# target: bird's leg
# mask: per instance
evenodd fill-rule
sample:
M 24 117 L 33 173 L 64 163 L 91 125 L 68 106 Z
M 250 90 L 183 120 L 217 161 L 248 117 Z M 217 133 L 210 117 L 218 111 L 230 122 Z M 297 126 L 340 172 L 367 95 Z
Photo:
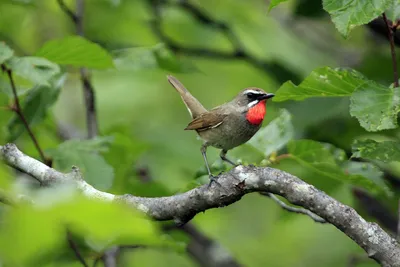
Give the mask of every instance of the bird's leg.
M 237 166 L 239 166 L 232 161 L 226 157 L 227 150 L 222 150 L 220 154 L 220 158 L 224 161 L 225 161 L 236 167 Z
M 201 152 L 209 175 L 210 181 L 210 182 L 208 186 L 209 188 L 213 182 L 214 182 L 219 185 L 220 185 L 217 181 L 217 177 L 213 175 L 212 174 L 210 170 L 210 169 L 207 158 L 206 153 L 207 148 L 208 144 L 206 143 L 204 143 L 201 147 Z

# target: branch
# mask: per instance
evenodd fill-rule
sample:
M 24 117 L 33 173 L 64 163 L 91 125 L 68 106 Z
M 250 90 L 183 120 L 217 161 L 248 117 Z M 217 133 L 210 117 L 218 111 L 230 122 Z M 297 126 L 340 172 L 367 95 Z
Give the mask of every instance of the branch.
M 171 225 L 167 225 L 162 229 L 167 232 L 173 230 L 180 230 L 186 233 L 191 239 L 186 249 L 189 255 L 195 259 L 199 266 L 208 267 L 238 267 L 243 266 L 236 261 L 228 251 L 217 242 L 204 235 L 203 233 L 199 231 L 195 225 L 189 222 L 183 225 L 179 226 L 175 224 Z
M 209 267 L 237 267 L 242 266 L 231 254 L 228 250 L 216 241 L 210 238 L 201 232 L 196 226 L 196 225 L 188 221 L 186 224 L 179 226 L 175 224 L 167 225 L 162 229 L 167 232 L 173 230 L 179 230 L 185 232 L 190 238 L 190 242 L 187 246 L 186 249 L 188 253 L 200 266 Z M 149 169 L 145 167 L 138 167 L 135 172 L 143 183 L 147 183 L 153 180 L 149 172 Z
M 86 113 L 87 134 L 88 138 L 92 138 L 98 135 L 98 127 L 96 107 L 95 98 L 95 94 L 93 86 L 90 79 L 90 75 L 89 71 L 85 68 L 80 68 L 81 83 L 83 88 L 84 96 L 85 103 Z M 76 11 L 74 12 L 66 6 L 63 0 L 57 0 L 60 7 L 71 19 L 75 25 L 76 33 L 80 36 L 84 37 L 83 21 L 84 15 L 84 0 L 76 0 Z
M 67 240 L 70 247 L 73 251 L 76 257 L 79 261 L 84 267 L 89 267 L 85 260 L 81 254 L 77 245 L 74 241 L 70 232 L 68 230 L 67 232 Z
M 12 70 L 8 68 L 5 64 L 1 64 L 1 67 L 2 71 L 6 72 L 8 76 L 12 90 L 14 97 L 14 104 L 11 108 L 12 112 L 13 110 L 21 120 L 30 137 L 33 142 L 35 147 L 39 154 L 43 162 L 48 165 L 51 166 L 51 161 L 46 158 L 33 132 L 30 127 L 28 122 L 25 117 L 19 101 L 19 98 L 17 92 L 15 83 L 12 74 Z
M 265 192 L 261 192 L 261 195 L 267 196 L 268 197 L 275 201 L 276 203 L 284 209 L 290 212 L 298 213 L 299 214 L 303 214 L 308 216 L 313 220 L 316 222 L 321 223 L 326 223 L 326 221 L 322 218 L 310 211 L 306 209 L 302 208 L 298 208 L 288 205 L 273 194 L 271 193 Z
M 141 210 L 156 220 L 173 220 L 182 224 L 190 220 L 198 213 L 208 209 L 227 206 L 239 200 L 246 194 L 253 192 L 268 192 L 280 195 L 286 198 L 290 203 L 301 206 L 311 211 L 336 227 L 348 236 L 367 252 L 368 256 L 384 266 L 400 266 L 400 247 L 396 240 L 387 234 L 379 225 L 365 221 L 354 209 L 341 203 L 328 195 L 294 176 L 283 171 L 271 168 L 265 168 L 250 166 L 240 166 L 220 175 L 218 181 L 221 186 L 213 185 L 209 188 L 207 184 L 181 194 L 165 197 L 157 197 L 153 198 L 132 196 L 128 194 L 124 195 L 115 195 L 97 190 L 83 180 L 77 168 L 73 168 L 72 172 L 68 174 L 61 173 L 24 154 L 13 144 L 8 144 L 0 148 L 0 155 L 7 164 L 34 177 L 47 185 L 61 183 L 73 184 L 84 195 L 91 198 L 119 202 Z
M 390 44 L 392 60 L 393 68 L 394 83 L 394 87 L 399 87 L 398 74 L 396 56 L 394 39 L 393 35 L 392 22 L 389 23 L 385 13 L 382 14 L 382 15 L 388 31 L 388 37 Z
M 104 267 L 116 267 L 118 266 L 117 262 L 117 258 L 118 258 L 120 252 L 120 248 L 117 246 L 113 246 L 113 247 L 104 252 L 103 259 L 103 261 Z
M 279 83 L 286 82 L 289 78 L 293 81 L 299 81 L 298 75 L 278 64 L 264 60 L 261 60 L 248 53 L 241 44 L 240 39 L 229 26 L 225 23 L 214 19 L 205 13 L 200 9 L 186 0 L 178 1 L 176 4 L 183 8 L 202 24 L 213 27 L 219 28 L 229 39 L 233 47 L 233 52 L 228 52 L 196 47 L 187 47 L 176 42 L 164 33 L 162 29 L 162 19 L 161 10 L 166 1 L 160 0 L 147 0 L 149 8 L 153 14 L 154 19 L 151 23 L 151 26 L 154 33 L 163 43 L 173 51 L 183 53 L 190 56 L 208 57 L 213 59 L 234 60 L 244 60 L 256 68 L 262 71 L 268 75 L 274 76 Z

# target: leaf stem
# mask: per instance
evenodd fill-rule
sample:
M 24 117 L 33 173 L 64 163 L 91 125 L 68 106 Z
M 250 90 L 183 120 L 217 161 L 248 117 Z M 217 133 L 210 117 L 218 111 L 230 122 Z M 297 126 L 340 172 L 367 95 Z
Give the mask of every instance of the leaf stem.
M 30 137 L 33 142 L 35 147 L 39 154 L 42 160 L 46 165 L 51 166 L 50 160 L 46 158 L 38 142 L 38 141 L 29 125 L 29 124 L 23 113 L 17 93 L 16 87 L 12 74 L 12 70 L 6 67 L 4 63 L 1 66 L 2 71 L 6 72 L 9 79 L 13 94 L 14 98 L 14 105 L 9 108 L 16 113 L 21 120 Z
M 392 22 L 388 20 L 385 13 L 383 13 L 382 16 L 387 28 L 388 34 L 388 38 L 390 43 L 392 60 L 393 68 L 394 83 L 394 87 L 399 87 L 398 74 L 396 56 L 395 47 L 393 34 L 393 30 L 392 25 L 391 27 Z

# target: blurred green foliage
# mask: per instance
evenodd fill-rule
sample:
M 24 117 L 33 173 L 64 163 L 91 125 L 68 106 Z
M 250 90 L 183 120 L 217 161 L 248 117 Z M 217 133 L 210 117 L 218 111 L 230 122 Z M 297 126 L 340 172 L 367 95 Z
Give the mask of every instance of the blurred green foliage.
M 190 118 L 180 98 L 168 83 L 165 76 L 172 73 L 207 107 L 213 107 L 231 99 L 243 87 L 256 86 L 277 94 L 273 102 L 269 101 L 264 127 L 249 143 L 229 152 L 229 156 L 246 164 L 254 164 L 282 169 L 296 175 L 346 204 L 353 206 L 369 220 L 380 220 L 367 215 L 366 207 L 355 200 L 352 189 L 359 186 L 376 198 L 395 215 L 395 197 L 399 196 L 398 188 L 386 177 L 387 173 L 400 174 L 397 120 L 399 105 L 398 89 L 393 86 L 389 43 L 370 33 L 367 27 L 358 27 L 378 17 L 394 1 L 382 1 L 377 7 L 362 1 L 295 0 L 291 1 L 233 0 L 154 1 L 150 0 L 86 0 L 83 24 L 85 37 L 75 36 L 75 24 L 55 1 L 0 0 L 0 62 L 12 71 L 23 112 L 40 145 L 58 170 L 68 172 L 73 165 L 78 166 L 88 182 L 96 188 L 118 194 L 132 194 L 140 196 L 166 196 L 187 190 L 207 181 L 206 172 L 200 152 L 200 142 L 193 133 L 183 131 Z M 11 194 L 28 193 L 40 206 L 22 205 L 17 210 L 3 205 L 0 211 L 0 256 L 3 266 L 81 266 L 66 243 L 67 230 L 77 239 L 85 258 L 91 263 L 113 244 L 139 245 L 144 247 L 124 252 L 120 259 L 122 266 L 196 266 L 196 262 L 181 249 L 189 238 L 161 233 L 161 224 L 123 207 L 79 198 L 68 188 L 39 189 L 20 177 L 14 182 L 14 171 L 0 164 L 0 186 Z M 222 209 L 210 210 L 196 216 L 193 222 L 200 230 L 226 248 L 243 266 L 345 266 L 352 256 L 364 253 L 356 244 L 332 226 L 317 224 L 305 216 L 289 214 L 267 198 L 257 195 L 246 195 L 240 202 Z M 0 76 L 0 145 L 12 140 L 26 154 L 39 158 L 38 153 L 18 116 L 8 108 L 14 101 L 8 75 L 4 71 Z M 85 133 L 85 112 L 79 67 L 89 68 L 91 81 L 95 90 L 100 136 L 91 140 L 81 140 Z M 219 160 L 217 150 L 209 149 L 208 155 L 214 172 L 228 170 Z M 387 17 L 395 19 L 399 7 L 397 3 Z M 64 2 L 73 11 L 76 7 L 74 0 Z M 373 261 L 367 261 L 356 266 L 377 266 Z M 350 161 L 352 154 L 366 162 Z

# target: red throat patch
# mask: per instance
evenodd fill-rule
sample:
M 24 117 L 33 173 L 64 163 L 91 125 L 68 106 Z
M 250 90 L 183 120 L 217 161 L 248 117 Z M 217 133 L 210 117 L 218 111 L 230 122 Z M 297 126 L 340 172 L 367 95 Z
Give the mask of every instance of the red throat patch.
M 266 100 L 263 100 L 253 107 L 251 107 L 248 111 L 246 115 L 246 118 L 249 122 L 250 123 L 254 125 L 258 125 L 262 123 L 265 115 L 266 113 Z

